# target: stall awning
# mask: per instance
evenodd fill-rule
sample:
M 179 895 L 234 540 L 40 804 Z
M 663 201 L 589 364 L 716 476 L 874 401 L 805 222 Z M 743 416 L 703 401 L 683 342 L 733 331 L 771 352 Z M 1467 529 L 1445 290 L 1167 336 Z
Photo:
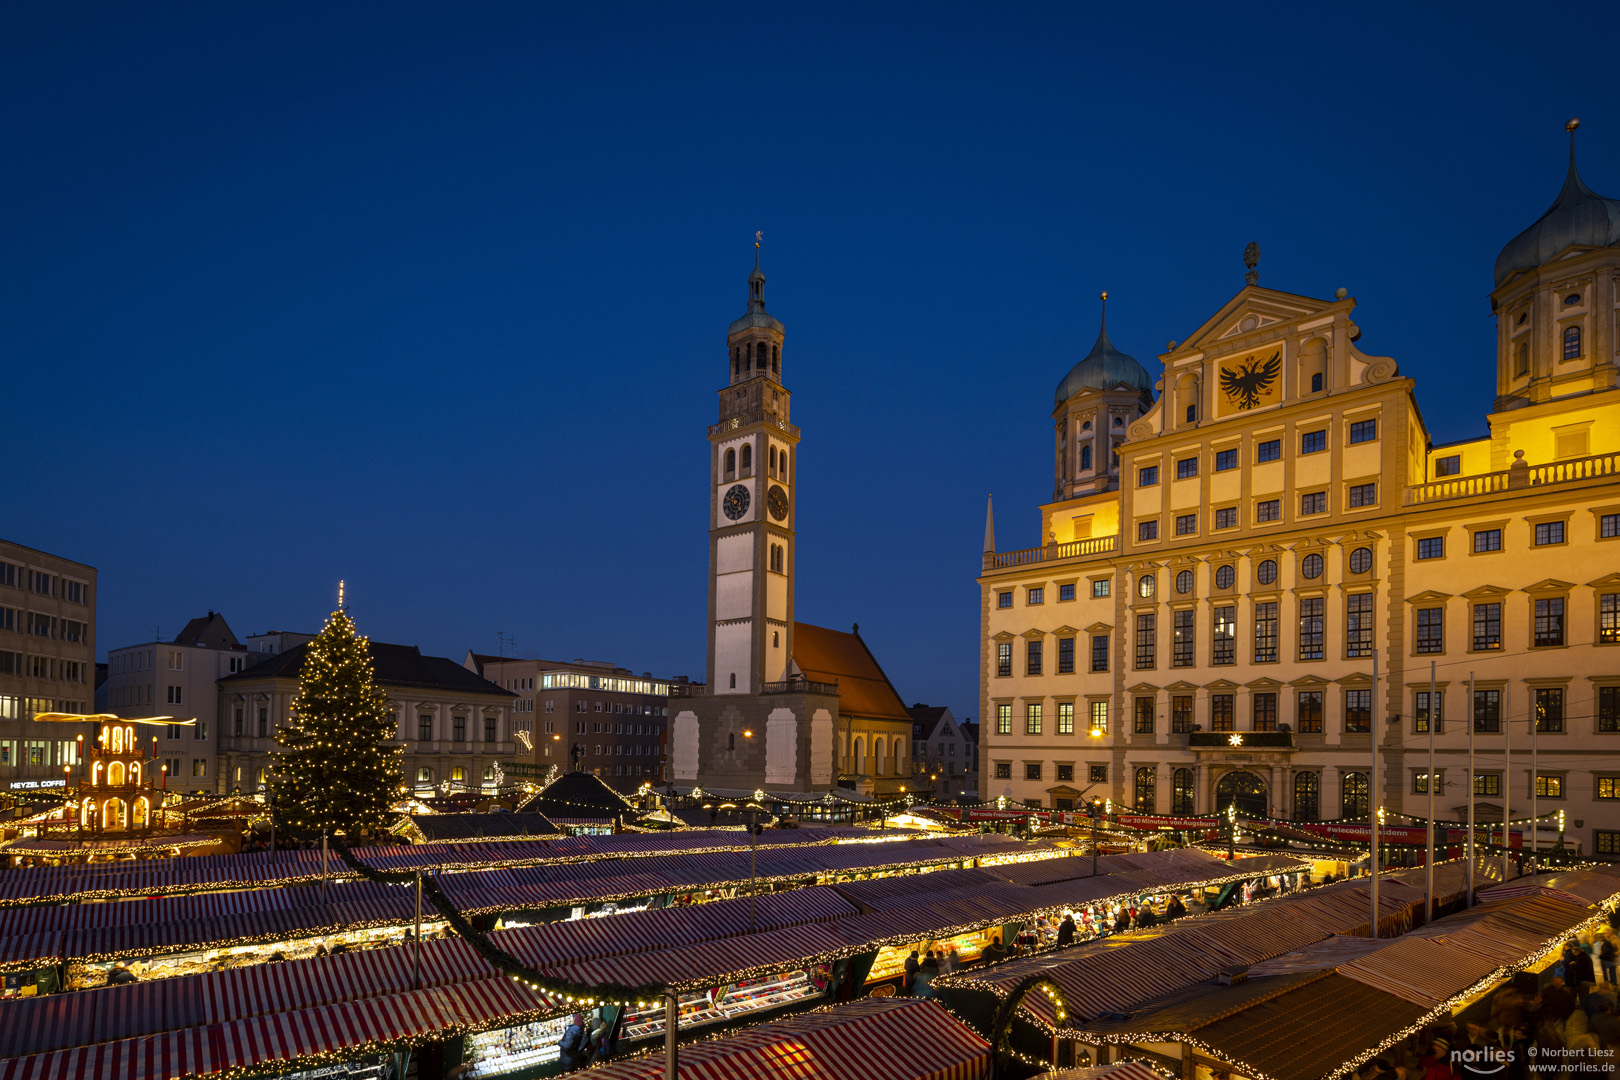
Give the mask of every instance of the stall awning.
M 987 1080 L 993 1067 L 990 1045 L 969 1028 L 953 1019 L 939 1004 L 931 1001 L 869 998 L 836 1008 L 806 1013 L 759 1025 L 723 1038 L 681 1046 L 678 1065 L 683 1080 L 757 1080 L 763 1076 L 797 1080 Z M 663 1055 L 606 1064 L 592 1070 L 592 1080 L 659 1080 L 663 1075 Z

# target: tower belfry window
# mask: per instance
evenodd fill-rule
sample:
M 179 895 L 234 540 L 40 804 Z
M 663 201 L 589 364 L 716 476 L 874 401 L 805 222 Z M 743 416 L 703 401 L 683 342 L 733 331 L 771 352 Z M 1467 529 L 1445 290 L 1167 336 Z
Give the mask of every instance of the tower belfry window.
M 744 476 L 751 475 L 752 463 L 751 445 L 745 444 L 741 450 L 740 468 Z
M 762 374 L 766 372 L 768 368 L 769 345 L 762 341 L 757 343 L 757 366 Z
M 728 449 L 725 454 L 724 469 L 725 478 L 729 480 L 735 476 L 736 458 L 735 450 Z
M 778 346 L 772 345 L 772 371 L 773 375 L 779 375 L 780 371 L 780 351 Z
M 785 482 L 789 479 L 788 472 L 788 451 L 784 449 L 780 451 L 779 460 L 779 478 Z

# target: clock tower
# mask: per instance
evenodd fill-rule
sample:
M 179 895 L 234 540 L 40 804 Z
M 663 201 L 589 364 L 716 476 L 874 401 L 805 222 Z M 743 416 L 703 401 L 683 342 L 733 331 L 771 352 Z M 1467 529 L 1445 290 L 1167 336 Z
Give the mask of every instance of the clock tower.
M 765 683 L 784 681 L 789 671 L 793 648 L 794 490 L 799 432 L 789 421 L 790 394 L 782 384 L 783 324 L 766 312 L 763 294 L 765 276 L 759 267 L 756 241 L 756 265 L 748 279 L 748 310 L 730 325 L 727 338 L 728 383 L 719 392 L 719 422 L 708 429 L 711 452 L 710 576 L 707 681 L 712 695 L 760 694 Z

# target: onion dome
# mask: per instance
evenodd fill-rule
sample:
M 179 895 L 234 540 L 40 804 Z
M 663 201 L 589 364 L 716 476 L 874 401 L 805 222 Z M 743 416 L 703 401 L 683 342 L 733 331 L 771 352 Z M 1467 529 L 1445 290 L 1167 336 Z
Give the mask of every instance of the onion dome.
M 1515 272 L 1538 269 L 1572 246 L 1599 248 L 1620 244 L 1620 200 L 1606 198 L 1594 192 L 1584 184 L 1577 171 L 1574 152 L 1573 131 L 1579 121 L 1570 121 L 1571 147 L 1569 166 L 1564 185 L 1551 207 L 1533 224 L 1510 241 L 1499 254 L 1494 267 L 1494 285 L 1499 286 Z
M 1086 389 L 1099 390 L 1112 389 L 1122 384 L 1144 392 L 1151 392 L 1153 381 L 1146 370 L 1137 360 L 1115 348 L 1107 334 L 1105 309 L 1100 331 L 1092 350 L 1072 368 L 1058 384 L 1055 393 L 1055 405 L 1061 405 L 1076 393 Z

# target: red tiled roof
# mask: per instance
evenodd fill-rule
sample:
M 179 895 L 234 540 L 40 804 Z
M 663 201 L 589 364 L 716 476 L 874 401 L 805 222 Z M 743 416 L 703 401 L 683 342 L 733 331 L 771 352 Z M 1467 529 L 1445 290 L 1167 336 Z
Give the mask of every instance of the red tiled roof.
M 902 701 L 875 658 L 858 633 L 841 632 L 796 621 L 794 625 L 794 662 L 809 680 L 821 682 L 838 682 L 840 713 L 847 716 L 911 722 L 911 718 Z

